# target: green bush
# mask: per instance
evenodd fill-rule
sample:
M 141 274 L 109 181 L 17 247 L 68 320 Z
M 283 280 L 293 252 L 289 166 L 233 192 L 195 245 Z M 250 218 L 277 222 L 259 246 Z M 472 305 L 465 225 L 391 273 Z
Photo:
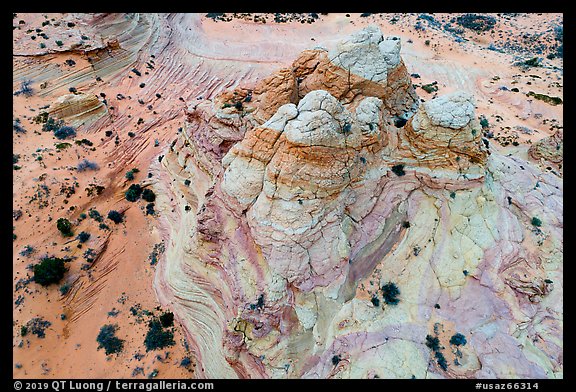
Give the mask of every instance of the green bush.
M 457 333 L 453 335 L 450 340 L 450 344 L 457 346 L 462 346 L 466 345 L 467 341 L 464 335 L 460 333 Z
M 129 188 L 125 195 L 126 200 L 133 202 L 137 201 L 140 197 L 142 193 L 142 187 L 138 184 L 131 184 Z
M 82 231 L 77 237 L 77 238 L 80 243 L 84 243 L 85 242 L 90 238 L 90 234 L 84 231 Z
M 397 164 L 399 165 L 394 165 L 391 169 L 397 176 L 401 176 L 405 175 L 404 166 L 403 164 Z
M 392 305 L 396 305 L 399 303 L 399 299 L 396 297 L 401 293 L 396 285 L 396 284 L 390 282 L 386 284 L 381 288 L 381 289 L 383 293 L 383 298 L 386 304 Z
M 146 335 L 144 343 L 146 347 L 146 351 L 161 349 L 174 345 L 175 343 L 172 332 L 163 329 L 162 323 L 159 319 L 155 318 L 149 322 L 149 329 Z
M 432 337 L 431 335 L 427 335 L 426 338 L 426 343 L 425 343 L 428 348 L 436 352 L 440 350 L 440 342 L 438 338 L 439 337 Z
M 534 226 L 539 227 L 542 225 L 542 221 L 538 218 L 537 217 L 533 217 L 531 220 L 531 224 Z
M 60 232 L 66 237 L 70 237 L 73 235 L 71 222 L 64 218 L 59 218 L 57 222 L 57 227 Z
M 40 263 L 34 265 L 33 270 L 34 275 L 33 278 L 35 282 L 43 286 L 47 286 L 54 283 L 58 283 L 63 277 L 66 271 L 66 267 L 64 265 L 65 260 L 60 258 L 54 257 L 44 258 Z
M 99 344 L 97 349 L 104 348 L 106 355 L 115 354 L 122 352 L 124 341 L 114 335 L 118 326 L 109 324 L 102 327 L 101 328 L 96 340 Z
M 119 213 L 118 211 L 112 210 L 108 213 L 107 217 L 115 223 L 118 224 L 122 222 L 123 220 L 123 214 Z
M 174 325 L 174 314 L 171 312 L 165 312 L 167 313 L 163 313 L 159 318 L 160 321 L 163 327 L 168 328 L 166 327 L 170 327 Z
M 145 201 L 150 202 L 150 203 L 155 201 L 155 197 L 156 197 L 154 193 L 151 189 L 144 189 L 142 193 L 142 197 Z

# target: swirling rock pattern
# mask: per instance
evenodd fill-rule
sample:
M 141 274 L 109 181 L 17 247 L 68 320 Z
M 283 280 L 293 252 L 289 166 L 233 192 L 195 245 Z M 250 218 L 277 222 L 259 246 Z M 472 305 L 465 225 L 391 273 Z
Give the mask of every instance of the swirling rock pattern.
M 371 26 L 342 41 L 332 52 L 321 49 L 306 50 L 291 66 L 251 86 L 240 87 L 189 108 L 187 125 L 160 165 L 158 208 L 165 213 L 164 226 L 170 239 L 165 262 L 158 269 L 155 283 L 162 301 L 169 302 L 186 328 L 200 364 L 196 374 L 201 377 L 344 378 L 562 378 L 562 242 L 563 181 L 519 158 L 500 155 L 481 140 L 472 97 L 458 92 L 420 104 L 400 56 L 400 42 Z M 445 364 L 426 346 L 426 335 L 438 337 Z M 396 302 L 386 298 L 381 287 L 392 281 L 400 291 Z M 173 180 L 187 178 L 195 185 L 190 190 L 172 186 Z M 465 336 L 466 344 L 455 345 L 450 340 L 457 332 Z M 397 128 L 393 120 L 400 117 L 408 121 Z M 536 215 L 542 224 L 534 225 Z

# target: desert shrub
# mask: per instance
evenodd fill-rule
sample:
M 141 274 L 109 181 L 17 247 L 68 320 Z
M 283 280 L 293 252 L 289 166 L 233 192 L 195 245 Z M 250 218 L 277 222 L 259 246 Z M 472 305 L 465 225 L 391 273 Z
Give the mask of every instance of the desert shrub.
M 174 325 L 174 314 L 171 312 L 165 312 L 167 313 L 163 313 L 159 318 L 159 319 L 161 323 L 164 328 L 170 327 Z
M 381 289 L 383 294 L 383 298 L 386 304 L 392 305 L 396 305 L 399 303 L 399 299 L 397 298 L 400 293 L 400 292 L 398 288 L 395 283 L 389 282 L 388 281 Z
M 467 341 L 464 335 L 460 333 L 455 333 L 451 338 L 449 342 L 450 342 L 450 344 L 457 346 L 462 346 L 466 345 Z
M 62 296 L 66 295 L 69 291 L 71 287 L 72 286 L 68 283 L 66 283 L 60 287 L 59 290 Z
M 334 355 L 332 358 L 332 363 L 335 367 L 341 360 L 341 356 L 339 355 Z
M 457 23 L 463 27 L 466 28 L 477 31 L 485 31 L 493 29 L 496 23 L 496 19 L 494 17 L 475 14 L 466 14 L 457 18 Z
M 76 131 L 73 127 L 69 126 L 62 126 L 54 132 L 54 136 L 58 139 L 62 140 L 67 138 L 76 136 Z
M 13 130 L 17 133 L 25 133 L 27 132 L 25 128 L 23 127 L 22 126 L 19 119 L 18 118 L 13 121 Z
M 139 172 L 139 169 L 135 168 L 132 169 L 125 173 L 125 178 L 129 180 L 134 180 L 134 174 Z
M 378 297 L 374 295 L 375 296 L 372 296 L 371 300 L 372 304 L 376 307 L 380 306 L 380 301 Z
M 34 92 L 31 86 L 31 80 L 23 80 L 20 85 L 20 89 L 16 91 L 13 95 L 17 96 L 21 94 L 26 95 L 24 96 L 28 97 L 32 96 Z
M 57 228 L 64 236 L 69 237 L 73 235 L 71 222 L 65 218 L 59 218 L 57 221 Z
M 123 348 L 124 341 L 116 336 L 114 335 L 118 328 L 116 325 L 109 324 L 102 326 L 96 340 L 98 343 L 98 350 L 104 347 L 106 355 L 115 354 L 120 353 Z
M 405 175 L 404 166 L 403 164 L 397 164 L 399 165 L 394 165 L 391 169 L 397 176 L 401 176 Z
M 439 337 L 432 337 L 431 335 L 427 335 L 426 338 L 426 343 L 425 343 L 428 348 L 436 352 L 440 350 L 440 342 L 438 338 Z
M 142 193 L 142 187 L 138 184 L 131 184 L 129 188 L 125 193 L 125 197 L 127 201 L 133 202 L 137 201 L 140 197 Z
M 434 82 L 427 84 L 421 86 L 422 89 L 428 93 L 432 93 L 438 91 L 438 88 L 437 83 L 435 80 Z
M 84 231 L 82 231 L 77 237 L 78 241 L 81 243 L 87 242 L 90 237 L 90 234 Z
M 146 351 L 161 349 L 171 346 L 175 344 L 173 337 L 173 333 L 170 331 L 164 330 L 162 324 L 160 320 L 155 318 L 150 321 L 148 325 L 149 329 L 146 335 L 144 343 L 146 347 Z
M 142 198 L 146 201 L 152 203 L 150 202 L 154 202 L 156 197 L 154 193 L 151 189 L 144 189 L 142 193 Z
M 438 365 L 445 371 L 447 370 L 447 362 L 444 356 L 441 352 L 437 351 L 435 353 L 435 357 L 437 360 Z
M 22 251 L 20 253 L 21 256 L 28 257 L 36 250 L 31 246 L 30 245 L 26 245 Z
M 78 163 L 77 167 L 77 171 L 82 172 L 86 170 L 99 170 L 99 167 L 97 163 L 89 161 L 90 160 L 84 159 L 82 161 Z
M 154 203 L 150 203 L 146 205 L 146 215 L 154 215 L 155 213 L 154 207 L 155 205 Z
M 66 271 L 66 267 L 64 265 L 65 260 L 60 258 L 54 257 L 48 257 L 43 259 L 42 259 L 40 263 L 34 265 L 33 270 L 34 275 L 33 277 L 35 282 L 43 286 L 47 286 L 54 283 L 58 283 L 63 277 Z
M 98 211 L 94 209 L 90 209 L 88 213 L 89 217 L 97 221 L 98 222 L 102 222 L 103 219 L 101 215 Z
M 37 117 L 43 124 L 42 131 L 47 132 L 55 132 L 63 126 L 64 126 L 64 122 L 61 120 L 57 120 L 51 117 L 41 117 L 42 114 Z
M 114 210 L 110 210 L 107 216 L 107 217 L 115 223 L 118 224 L 122 222 L 123 220 L 123 214 L 122 214 L 119 212 Z
M 63 47 L 63 42 L 60 40 L 56 40 L 55 42 L 57 46 L 61 47 L 62 45 Z
M 533 217 L 531 220 L 531 224 L 534 226 L 539 227 L 542 225 L 542 221 L 538 218 L 537 217 Z

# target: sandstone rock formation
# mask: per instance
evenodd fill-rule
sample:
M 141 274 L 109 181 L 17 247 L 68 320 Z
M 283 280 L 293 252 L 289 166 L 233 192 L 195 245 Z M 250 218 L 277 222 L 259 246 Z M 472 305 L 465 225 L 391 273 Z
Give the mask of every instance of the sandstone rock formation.
M 66 94 L 57 99 L 51 106 L 48 112 L 50 116 L 58 118 L 73 126 L 88 125 L 98 120 L 99 118 L 108 114 L 108 110 L 102 101 L 100 101 L 96 95 L 78 93 L 80 94 Z
M 543 160 L 545 163 L 548 162 L 561 166 L 563 162 L 563 130 L 558 130 L 553 136 L 546 137 L 535 143 L 530 147 L 528 153 L 531 158 L 537 161 Z
M 536 378 L 561 377 L 563 369 L 562 330 L 562 283 L 562 230 L 562 181 L 518 158 L 500 155 L 482 140 L 472 97 L 461 92 L 442 96 L 420 104 L 400 55 L 400 39 L 384 37 L 377 27 L 368 27 L 340 43 L 334 50 L 314 49 L 303 52 L 291 66 L 252 86 L 241 87 L 187 108 L 187 123 L 158 167 L 158 207 L 170 245 L 155 277 L 159 295 L 185 326 L 201 367 L 196 370 L 200 377 L 345 378 Z M 426 335 L 438 337 L 445 366 L 427 345 Z M 383 287 L 391 281 L 399 290 L 398 301 L 387 299 Z M 464 334 L 467 343 L 459 346 L 449 342 L 456 333 Z M 192 187 L 173 186 L 187 179 Z

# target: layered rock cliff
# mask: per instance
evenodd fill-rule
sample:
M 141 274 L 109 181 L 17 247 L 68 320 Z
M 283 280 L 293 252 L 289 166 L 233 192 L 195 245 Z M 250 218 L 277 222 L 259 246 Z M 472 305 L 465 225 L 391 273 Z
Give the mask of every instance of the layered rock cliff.
M 253 85 L 242 86 L 188 107 L 186 124 L 157 168 L 158 207 L 167 239 L 166 258 L 157 271 L 156 282 L 162 302 L 169 303 L 186 329 L 199 364 L 197 374 L 202 377 L 343 378 L 541 378 L 562 376 L 562 328 L 562 180 L 521 159 L 499 154 L 482 138 L 472 95 L 456 92 L 420 103 L 402 60 L 400 39 L 383 36 L 377 27 L 367 27 L 328 50 L 318 47 L 305 51 L 288 67 Z

